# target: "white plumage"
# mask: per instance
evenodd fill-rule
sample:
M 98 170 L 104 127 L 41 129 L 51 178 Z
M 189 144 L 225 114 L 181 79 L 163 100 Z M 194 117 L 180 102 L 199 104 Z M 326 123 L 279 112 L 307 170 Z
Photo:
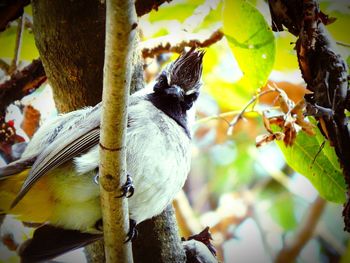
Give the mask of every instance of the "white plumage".
M 158 109 L 142 95 L 136 94 L 131 96 L 128 110 L 127 147 L 127 171 L 133 178 L 135 189 L 134 195 L 128 199 L 130 218 L 139 223 L 162 212 L 183 186 L 190 168 L 190 140 L 182 128 L 175 121 Z M 97 144 L 86 153 L 74 158 L 74 164 L 68 163 L 49 172 L 46 176 L 50 176 L 55 188 L 51 189 L 57 196 L 55 214 L 49 223 L 69 229 L 77 229 L 84 231 L 95 232 L 94 225 L 101 217 L 99 206 L 99 186 L 93 181 L 100 161 Z M 70 129 L 74 129 L 77 124 L 89 118 L 93 118 L 100 114 L 100 104 L 96 108 L 90 107 L 59 116 L 41 127 L 35 135 L 23 154 L 23 159 L 43 151 L 54 134 L 67 133 Z

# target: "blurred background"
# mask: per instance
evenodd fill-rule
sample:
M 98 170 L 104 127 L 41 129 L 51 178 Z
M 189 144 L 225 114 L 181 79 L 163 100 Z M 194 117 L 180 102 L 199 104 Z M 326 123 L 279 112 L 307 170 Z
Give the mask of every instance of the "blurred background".
M 192 168 L 184 188 L 174 202 L 181 235 L 187 237 L 199 232 L 209 225 L 219 260 L 223 262 L 272 262 L 281 251 L 284 244 L 300 244 L 301 253 L 295 258 L 295 262 L 350 262 L 350 249 L 349 234 L 343 231 L 342 204 L 345 200 L 343 181 L 338 189 L 326 180 L 329 168 L 335 170 L 335 177 L 342 180 L 340 167 L 331 167 L 317 156 L 322 140 L 312 146 L 312 152 L 304 145 L 308 140 L 297 141 L 293 146 L 309 152 L 308 159 L 295 153 L 298 158 L 287 157 L 289 164 L 285 161 L 286 148 L 280 143 L 283 153 L 275 141 L 256 148 L 256 140 L 269 133 L 264 126 L 262 113 L 278 111 L 278 92 L 271 92 L 252 100 L 259 90 L 267 90 L 268 85 L 282 89 L 293 103 L 300 101 L 306 92 L 305 84 L 301 76 L 294 48 L 296 38 L 287 32 L 272 32 L 269 28 L 271 21 L 268 2 L 260 0 L 243 1 L 195 0 L 175 0 L 160 6 L 158 10 L 140 18 L 141 42 L 140 48 L 144 53 L 144 75 L 146 83 L 151 87 L 155 78 L 166 64 L 178 56 L 175 52 L 154 52 L 154 58 L 144 52 L 155 43 L 173 46 L 197 40 L 205 46 L 202 90 L 197 106 L 196 120 L 193 126 Z M 5 118 L 1 122 L 14 128 L 16 134 L 11 141 L 0 141 L 0 165 L 6 164 L 17 152 L 11 146 L 19 142 L 28 141 L 40 125 L 57 114 L 49 84 L 45 81 L 40 87 L 20 100 L 16 101 L 7 108 Z M 7 81 L 16 69 L 21 69 L 39 57 L 32 32 L 31 5 L 25 8 L 24 22 L 15 21 L 4 31 L 0 33 L 0 83 Z M 348 1 L 322 1 L 320 3 L 321 10 L 337 20 L 326 27 L 336 42 L 335 46 L 345 60 L 349 62 L 350 48 L 349 24 L 350 20 L 350 5 Z M 21 243 L 33 230 L 10 218 L 6 218 L 1 229 L 3 243 L 0 247 L 0 262 L 18 262 L 14 252 L 10 251 L 12 241 Z M 56 260 L 60 262 L 83 262 L 82 252 L 73 252 Z M 16 48 L 18 41 L 18 28 L 24 23 L 20 47 Z M 314 172 L 301 174 L 300 162 Z M 253 100 L 243 115 L 241 111 Z

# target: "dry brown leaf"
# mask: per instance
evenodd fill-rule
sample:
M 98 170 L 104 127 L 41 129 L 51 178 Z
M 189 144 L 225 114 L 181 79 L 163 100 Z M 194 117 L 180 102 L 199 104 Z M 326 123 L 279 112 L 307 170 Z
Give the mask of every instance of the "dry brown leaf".
M 302 130 L 306 132 L 309 135 L 315 135 L 314 128 L 312 124 L 305 120 L 304 115 L 306 104 L 304 99 L 299 100 L 296 104 L 290 99 L 285 91 L 281 89 L 275 85 L 267 87 L 271 90 L 274 91 L 278 94 L 277 99 L 280 111 L 280 115 L 277 116 L 267 117 L 264 111 L 263 113 L 263 122 L 268 134 L 261 135 L 256 138 L 256 146 L 259 147 L 264 145 L 272 141 L 277 140 L 283 140 L 284 144 L 288 147 L 293 145 L 295 141 L 298 132 Z M 283 130 L 280 132 L 273 132 L 271 128 L 272 124 L 279 126 Z
M 28 105 L 24 107 L 23 114 L 23 121 L 21 125 L 21 127 L 28 136 L 30 138 L 32 137 L 39 126 L 39 123 L 41 115 L 40 112 L 30 105 Z

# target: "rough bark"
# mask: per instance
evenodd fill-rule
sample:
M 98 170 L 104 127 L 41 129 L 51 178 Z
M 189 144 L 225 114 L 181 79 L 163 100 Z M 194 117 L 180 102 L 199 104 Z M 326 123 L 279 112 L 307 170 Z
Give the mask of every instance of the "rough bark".
M 342 169 L 344 178 L 347 185 L 347 200 L 344 205 L 343 214 L 346 231 L 350 232 L 350 130 L 349 119 L 344 110 L 349 110 L 350 93 L 346 63 L 334 48 L 334 42 L 325 29 L 325 25 L 332 23 L 333 19 L 330 18 L 321 11 L 317 0 L 295 0 L 291 1 L 281 0 L 269 0 L 270 9 L 273 22 L 273 29 L 279 31 L 286 27 L 293 34 L 298 37 L 296 44 L 296 50 L 300 69 L 308 89 L 313 92 L 304 96 L 307 103 L 307 114 L 315 117 L 318 123 L 318 127 L 325 138 L 330 141 L 330 145 L 334 147 L 337 156 Z
M 101 238 L 101 240 L 95 242 L 85 247 L 84 251 L 86 259 L 88 263 L 101 263 L 105 259 L 104 246 L 104 242 Z
M 151 262 L 154 263 L 181 263 L 186 262 L 186 256 L 182 244 L 180 240 L 176 221 L 173 207 L 170 205 L 159 215 L 150 220 L 145 221 L 138 225 L 139 236 L 133 243 L 133 254 L 135 263 Z
M 34 36 L 47 76 L 53 89 L 54 97 L 57 108 L 61 112 L 66 112 L 81 108 L 87 105 L 94 105 L 101 101 L 104 54 L 105 26 L 105 7 L 100 0 L 90 0 L 80 1 L 62 0 L 58 1 L 44 0 L 32 0 L 33 12 Z

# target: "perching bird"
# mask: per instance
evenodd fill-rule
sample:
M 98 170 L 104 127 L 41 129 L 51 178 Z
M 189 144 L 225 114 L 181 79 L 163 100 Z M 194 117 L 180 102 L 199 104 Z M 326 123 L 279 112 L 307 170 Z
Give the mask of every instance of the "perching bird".
M 19 160 L 4 167 L 0 167 L 0 212 L 4 214 L 12 214 L 22 221 L 44 224 L 34 232 L 33 238 L 23 244 L 18 251 L 24 261 L 37 261 L 49 259 L 68 251 L 85 245 L 101 238 L 101 218 L 99 188 L 97 181 L 99 160 L 98 141 L 99 143 L 101 103 L 99 105 L 61 115 L 44 125 L 37 131 Z M 190 111 L 199 94 L 201 82 L 203 51 L 192 50 L 183 53 L 158 76 L 152 92 L 146 95 L 134 94 L 129 98 L 127 130 L 127 172 L 133 179 L 133 187 L 129 179 L 123 190 L 124 195 L 135 186 L 135 192 L 128 200 L 130 218 L 133 222 L 132 226 L 161 213 L 183 186 L 190 168 L 191 155 L 190 150 Z

